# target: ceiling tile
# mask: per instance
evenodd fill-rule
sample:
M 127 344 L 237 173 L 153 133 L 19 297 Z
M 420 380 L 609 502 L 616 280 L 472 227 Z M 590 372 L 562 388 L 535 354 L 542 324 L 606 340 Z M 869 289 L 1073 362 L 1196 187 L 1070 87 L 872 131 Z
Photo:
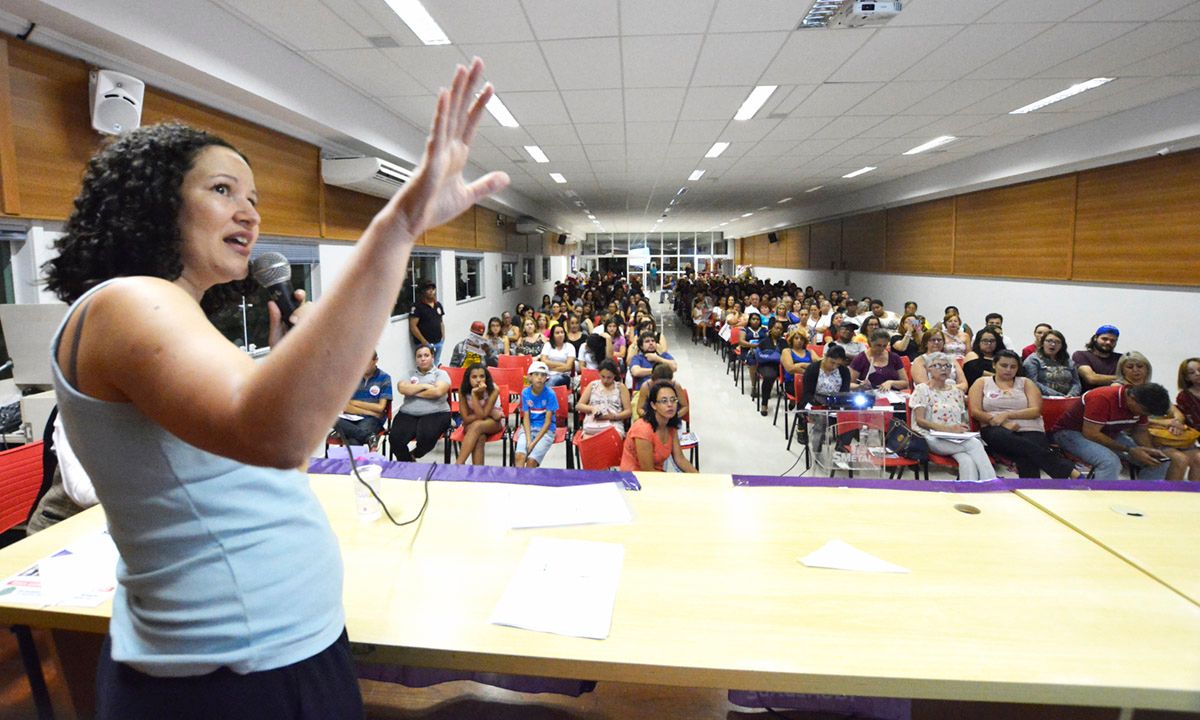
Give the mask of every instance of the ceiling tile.
M 452 45 L 430 46 L 387 48 L 381 50 L 387 57 L 419 81 L 429 92 L 437 92 L 439 88 L 449 86 L 453 78 L 454 69 L 457 64 L 466 64 L 470 59 L 463 54 L 462 48 Z
M 1026 78 L 1044 71 L 1100 46 L 1139 27 L 1134 23 L 1076 23 L 1056 25 L 1019 47 L 986 64 L 971 74 L 971 78 Z
M 881 28 L 844 64 L 830 76 L 830 81 L 847 82 L 866 82 L 891 80 L 946 42 L 960 30 L 961 26 L 944 26 Z
M 551 146 L 579 144 L 578 137 L 573 125 L 565 124 L 563 125 L 529 126 L 528 131 L 535 143 L 543 147 Z
M 888 28 L 915 25 L 961 25 L 971 23 L 976 21 L 994 7 L 994 3 L 984 2 L 965 2 L 961 0 L 920 0 L 914 3 L 905 3 L 902 12 L 888 23 Z
M 789 140 L 794 141 L 801 140 L 811 137 L 819 130 L 835 120 L 831 118 L 790 117 L 779 122 L 766 137 L 772 140 L 779 141 Z
M 627 89 L 624 94 L 625 106 L 625 119 L 630 122 L 653 121 L 674 121 L 678 118 L 683 102 L 685 92 L 684 88 L 639 88 L 635 89 Z
M 695 158 L 699 163 L 711 145 L 711 143 L 679 142 L 677 137 L 676 141 L 671 143 L 667 149 L 667 157 L 686 157 Z
M 620 90 L 607 90 L 581 91 L 577 90 L 563 91 L 562 96 L 573 122 L 578 123 L 611 121 L 624 120 L 623 96 Z
M 620 17 L 622 34 L 628 36 L 633 35 L 679 33 L 703 33 L 707 28 L 715 0 L 620 0 Z
M 1132 2 L 1125 0 L 1100 0 L 1072 19 L 1081 22 L 1112 21 L 1139 21 L 1154 20 L 1179 10 L 1193 3 L 1193 0 L 1139 0 Z
M 846 115 L 887 115 L 896 114 L 945 87 L 948 83 L 944 81 L 912 82 L 893 81 L 888 83 L 860 103 L 845 111 Z
M 1048 24 L 1011 24 L 1007 25 L 973 25 L 965 28 L 935 51 L 928 54 L 899 77 L 904 80 L 932 80 L 936 79 L 953 80 L 964 76 L 1027 41 L 1050 27 Z
M 660 143 L 665 146 L 669 144 L 674 133 L 675 123 L 671 122 L 627 122 L 625 126 L 626 142 L 631 146 L 638 144 Z
M 1008 87 L 962 109 L 965 114 L 991 115 L 1002 115 L 1064 89 L 1063 81 L 1051 78 L 1033 78 L 1033 79 L 1017 81 Z M 1063 107 L 1056 108 L 1061 111 Z
M 812 135 L 813 139 L 827 139 L 832 138 L 843 139 L 855 137 L 879 124 L 884 118 L 873 116 L 849 116 L 839 118 L 830 123 Z
M 775 157 L 788 154 L 799 142 L 792 140 L 763 140 L 754 145 L 746 154 L 744 157 L 756 158 L 771 157 Z
M 571 162 L 582 162 L 586 161 L 586 156 L 581 145 L 576 144 L 572 145 L 560 145 L 552 146 L 540 145 L 542 149 L 549 158 L 552 164 Z
M 690 120 L 715 120 L 720 119 L 731 120 L 748 93 L 746 86 L 724 86 L 722 87 L 692 87 L 688 90 L 681 112 L 681 119 Z
M 1072 78 L 1084 79 L 1101 76 L 1115 76 L 1119 69 L 1194 40 L 1200 36 L 1200 23 L 1190 22 L 1163 22 L 1147 24 L 1089 52 L 1084 53 L 1069 61 L 1056 66 L 1040 74 L 1047 77 Z
M 692 81 L 693 86 L 715 86 L 744 85 L 748 94 L 781 46 L 788 37 L 788 33 L 741 33 L 737 34 L 708 34 L 697 62 Z M 763 84 L 781 84 L 764 80 Z
M 1192 0 L 1189 4 L 1175 12 L 1174 12 L 1159 19 L 1171 21 L 1192 20 L 1200 20 L 1200 3 L 1196 0 Z
M 512 43 L 478 44 L 471 43 L 461 46 L 465 58 L 476 56 L 482 58 L 485 64 L 486 79 L 493 83 L 497 91 L 503 95 L 513 91 L 556 91 L 557 87 L 537 44 L 533 43 Z
M 371 47 L 365 37 L 319 0 L 299 0 L 290 4 L 287 13 L 280 13 L 278 3 L 271 0 L 245 0 L 229 7 L 236 12 L 241 13 L 259 27 L 282 40 L 291 47 L 302 51 L 315 50 L 366 48 Z
M 918 102 L 906 110 L 904 114 L 921 115 L 950 115 L 993 94 L 1013 84 L 1012 80 L 958 80 L 939 91 Z
M 622 87 L 619 40 L 614 37 L 542 42 L 541 46 L 559 88 L 563 90 L 580 89 L 616 88 Z
M 524 128 L 509 128 L 500 126 L 493 121 L 489 124 L 481 123 L 477 131 L 480 136 L 501 147 L 515 147 L 534 143 Z
M 1059 22 L 1070 18 L 1094 3 L 1096 0 L 1054 0 L 1050 2 L 1043 0 L 1006 0 L 996 5 L 978 21 L 985 23 Z
M 1165 68 L 1173 75 L 1200 75 L 1200 39 L 1176 47 L 1138 62 L 1122 67 L 1118 73 L 1119 77 L 1154 77 L 1162 74 Z
M 604 123 L 576 123 L 575 127 L 581 141 L 585 147 L 591 144 L 614 144 L 626 142 L 624 124 L 620 122 L 606 122 Z
M 1070 112 L 1109 114 L 1140 106 L 1200 88 L 1200 76 L 1181 76 L 1146 79 L 1140 78 L 1119 78 L 1111 83 L 1062 102 L 1063 110 Z
M 379 97 L 409 95 L 426 95 L 429 91 L 422 84 L 385 56 L 382 51 L 375 49 L 324 51 L 309 52 L 306 56 L 370 95 Z
M 729 124 L 720 135 L 723 139 L 739 144 L 747 142 L 757 142 L 770 133 L 778 124 L 781 120 L 768 118 L 758 118 L 746 121 L 735 121 Z
M 703 38 L 703 35 L 656 35 L 626 38 L 622 40 L 621 47 L 623 66 L 623 76 L 625 87 L 675 87 L 684 88 L 688 86 Z
M 617 36 L 619 32 L 617 3 L 606 0 L 521 0 L 535 34 L 539 39 L 590 38 L 601 36 Z M 490 4 L 485 12 L 491 15 Z
M 436 104 L 436 97 L 431 94 L 420 95 L 402 96 L 380 98 L 379 100 L 394 110 L 415 126 L 427 132 L 431 124 L 434 108 Z
M 677 123 L 673 137 L 673 143 L 707 143 L 704 148 L 705 153 L 713 143 L 723 139 L 721 133 L 727 126 L 727 121 L 681 121 Z
M 503 102 L 521 125 L 526 126 L 566 124 L 572 122 L 558 92 L 505 92 L 501 94 Z
M 479 0 L 437 0 L 429 5 L 430 12 L 454 44 L 516 42 L 530 42 L 535 39 L 518 0 L 488 0 L 486 12 L 478 12 Z
M 793 31 L 802 19 L 807 8 L 792 0 L 719 0 L 708 32 L 723 33 L 781 30 Z
M 626 158 L 626 146 L 622 143 L 620 144 L 588 144 L 583 147 L 588 158 L 592 163 L 609 162 L 614 162 L 619 161 L 624 163 Z M 599 170 L 599 166 L 595 169 Z
M 817 30 L 796 31 L 790 34 L 782 48 L 762 76 L 762 84 L 818 84 L 824 82 L 864 45 L 877 30 L 865 29 L 827 31 Z
M 788 112 L 788 117 L 828 117 L 841 115 L 847 110 L 855 106 L 884 86 L 883 83 L 827 83 L 817 87 L 804 101 Z

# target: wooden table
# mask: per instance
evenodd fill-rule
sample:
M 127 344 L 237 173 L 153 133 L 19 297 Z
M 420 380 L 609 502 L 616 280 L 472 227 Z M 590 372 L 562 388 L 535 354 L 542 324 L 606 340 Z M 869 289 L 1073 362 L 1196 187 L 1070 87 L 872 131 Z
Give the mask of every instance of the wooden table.
M 1094 541 L 1200 606 L 1200 493 L 1116 491 L 1020 490 L 1018 494 Z
M 733 487 L 729 477 L 639 474 L 644 490 L 626 494 L 636 520 L 630 524 L 513 531 L 505 528 L 495 511 L 512 487 L 498 484 L 433 482 L 425 518 L 408 528 L 357 524 L 348 477 L 317 476 L 312 480 L 342 544 L 346 570 L 345 602 L 351 639 L 372 649 L 369 659 L 435 667 L 699 687 L 1200 711 L 1200 608 L 1012 492 L 969 495 L 860 489 Z M 546 536 L 623 543 L 626 555 L 609 638 L 600 642 L 493 626 L 487 620 L 531 537 Z M 869 574 L 807 568 L 797 560 L 834 537 L 912 570 L 910 574 Z M 100 511 L 90 511 L 32 540 L 0 552 L 0 572 L 10 574 L 100 522 Z M 106 611 L 31 611 L 0 606 L 0 621 L 101 631 Z M 383 494 L 397 517 L 410 517 L 421 504 L 420 483 L 384 480 Z M 977 507 L 979 515 L 954 509 L 961 502 Z

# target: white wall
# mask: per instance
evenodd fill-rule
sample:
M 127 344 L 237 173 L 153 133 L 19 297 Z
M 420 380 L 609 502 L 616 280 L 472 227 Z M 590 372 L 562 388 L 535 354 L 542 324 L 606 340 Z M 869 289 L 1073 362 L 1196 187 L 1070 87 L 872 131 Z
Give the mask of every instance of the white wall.
M 1138 350 L 1148 357 L 1154 368 L 1153 379 L 1174 392 L 1178 364 L 1186 358 L 1200 356 L 1200 341 L 1191 333 L 1200 314 L 1200 294 L 1195 289 L 1108 285 L 1088 283 L 921 276 L 863 272 L 813 271 L 758 267 L 755 274 L 761 278 L 792 280 L 802 287 L 809 284 L 826 291 L 835 288 L 847 289 L 854 298 L 866 295 L 883 299 L 888 309 L 901 313 L 905 301 L 914 300 L 931 323 L 948 304 L 958 306 L 965 321 L 978 331 L 987 312 L 1002 313 L 1009 345 L 1019 349 L 1032 342 L 1032 328 L 1039 322 L 1047 322 L 1064 333 L 1071 351 L 1082 349 L 1100 324 L 1113 324 L 1121 330 L 1118 351 Z

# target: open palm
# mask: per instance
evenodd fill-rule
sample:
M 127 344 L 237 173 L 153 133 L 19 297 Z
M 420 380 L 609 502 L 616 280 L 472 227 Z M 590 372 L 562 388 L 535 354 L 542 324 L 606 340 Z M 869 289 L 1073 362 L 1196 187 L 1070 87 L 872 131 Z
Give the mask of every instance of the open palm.
M 482 75 L 484 63 L 476 57 L 469 68 L 458 66 L 450 88 L 442 90 L 439 94 L 431 131 L 427 141 L 422 161 L 412 178 L 395 199 L 413 237 L 429 229 L 444 223 L 464 212 L 480 200 L 506 187 L 510 179 L 504 172 L 492 172 L 468 184 L 462 175 L 480 117 L 493 92 L 490 84 L 484 86 L 478 97 L 472 100 L 472 94 Z

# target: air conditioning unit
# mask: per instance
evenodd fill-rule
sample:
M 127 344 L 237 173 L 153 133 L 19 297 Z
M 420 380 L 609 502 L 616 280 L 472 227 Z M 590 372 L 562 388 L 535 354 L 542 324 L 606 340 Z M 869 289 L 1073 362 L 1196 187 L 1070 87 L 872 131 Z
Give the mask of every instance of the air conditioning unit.
M 855 28 L 867 26 L 876 26 L 884 24 L 901 12 L 902 8 L 902 0 L 871 1 L 863 0 L 856 0 L 847 4 L 844 9 L 831 19 L 830 26 L 837 28 Z
M 548 228 L 538 223 L 535 219 L 526 217 L 527 218 L 519 218 L 515 224 L 515 233 L 522 235 L 536 235 L 545 233 Z
M 328 184 L 388 199 L 413 175 L 410 170 L 384 160 L 372 157 L 360 157 L 358 158 L 322 158 L 321 167 L 323 181 Z

